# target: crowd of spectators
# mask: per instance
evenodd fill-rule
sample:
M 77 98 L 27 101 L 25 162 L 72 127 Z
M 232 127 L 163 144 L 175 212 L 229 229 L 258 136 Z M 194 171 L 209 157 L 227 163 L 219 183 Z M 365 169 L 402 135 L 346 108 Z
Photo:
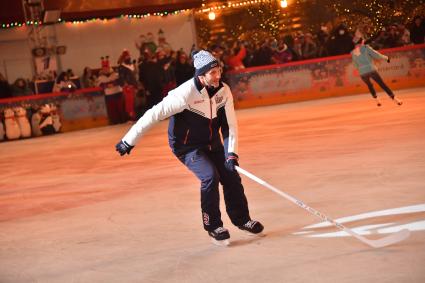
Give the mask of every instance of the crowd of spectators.
M 162 35 L 155 43 L 150 32 L 147 37 L 139 40 L 136 45 L 140 52 L 132 56 L 126 50 L 122 53 L 114 67 L 110 66 L 108 55 L 101 58 L 100 68 L 85 67 L 81 77 L 76 77 L 71 69 L 61 73 L 55 78 L 52 91 L 72 91 L 77 88 L 102 87 L 105 91 L 106 96 L 113 95 L 106 100 L 110 102 L 108 112 L 118 112 L 111 121 L 112 124 L 124 122 L 129 119 L 135 119 L 148 109 L 160 101 L 172 89 L 193 76 L 194 70 L 190 54 L 182 50 L 173 50 Z M 413 44 L 424 43 L 425 33 L 425 22 L 419 15 L 409 25 L 393 24 L 384 28 L 373 37 L 370 33 L 370 27 L 364 26 L 350 30 L 343 23 L 333 27 L 323 25 L 317 32 L 297 32 L 290 34 L 283 34 L 275 38 L 269 37 L 256 42 L 248 40 L 232 40 L 202 47 L 211 51 L 221 62 L 224 72 L 243 69 L 249 67 L 277 64 L 323 57 L 347 54 L 354 48 L 353 38 L 362 37 L 375 49 L 391 48 Z M 11 86 L 0 73 L 0 98 L 15 97 L 35 94 L 34 83 L 19 77 Z M 123 109 L 117 110 L 117 94 L 121 95 L 124 102 Z M 136 100 L 126 104 L 130 99 L 128 93 L 132 93 Z M 131 104 L 135 104 L 136 112 L 131 114 Z M 128 115 L 122 115 L 122 110 Z
M 18 78 L 11 84 L 9 84 L 9 83 L 5 77 L 0 73 L 0 99 L 2 98 L 17 97 L 30 95 L 34 94 L 34 90 L 30 87 L 31 82 L 22 78 Z
M 297 32 L 289 34 L 283 34 L 277 37 L 264 38 L 259 42 L 255 42 L 248 40 L 239 40 L 235 39 L 228 42 L 220 42 L 207 47 L 219 58 L 224 62 L 224 67 L 225 71 L 238 70 L 249 67 L 277 64 L 323 57 L 349 54 L 354 47 L 353 39 L 356 37 L 362 37 L 366 40 L 366 44 L 370 45 L 375 49 L 391 48 L 409 45 L 424 43 L 425 33 L 425 21 L 418 15 L 411 23 L 407 25 L 395 23 L 382 28 L 376 35 L 372 35 L 370 31 L 372 27 L 363 25 L 355 29 L 350 30 L 345 24 L 340 24 L 333 28 L 328 25 L 323 25 L 320 30 L 314 33 L 308 32 Z

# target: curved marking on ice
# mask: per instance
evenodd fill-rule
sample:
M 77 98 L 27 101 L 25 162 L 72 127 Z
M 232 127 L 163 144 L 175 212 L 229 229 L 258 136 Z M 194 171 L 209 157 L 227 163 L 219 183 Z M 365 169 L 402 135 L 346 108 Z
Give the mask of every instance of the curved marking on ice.
M 411 231 L 421 231 L 425 230 L 425 220 L 420 220 L 422 221 L 418 221 L 410 223 L 399 225 L 378 229 L 376 228 L 392 225 L 393 223 L 380 224 L 374 225 L 368 225 L 354 228 L 350 228 L 356 233 L 362 235 L 385 234 L 394 233 L 402 230 L 407 229 Z M 308 235 L 305 237 L 323 238 L 334 237 L 346 237 L 350 235 L 344 231 L 340 231 L 336 232 Z
M 425 211 L 425 204 L 420 204 L 416 205 L 390 209 L 378 211 L 370 212 L 356 215 L 335 219 L 335 221 L 341 223 L 345 223 L 375 217 L 379 216 L 383 216 L 413 213 Z M 326 222 L 322 222 L 312 225 L 306 226 L 302 229 L 318 228 L 327 227 L 333 226 L 333 224 Z

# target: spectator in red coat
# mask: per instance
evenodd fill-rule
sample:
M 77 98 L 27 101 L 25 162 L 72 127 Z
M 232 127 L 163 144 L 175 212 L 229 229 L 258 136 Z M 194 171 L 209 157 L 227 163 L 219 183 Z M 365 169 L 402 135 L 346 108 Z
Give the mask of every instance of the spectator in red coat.
M 245 67 L 243 63 L 243 61 L 246 55 L 246 49 L 243 43 L 237 42 L 236 41 L 234 45 L 232 48 L 231 53 L 227 60 L 226 64 L 228 65 L 229 70 L 237 70 L 244 69 Z

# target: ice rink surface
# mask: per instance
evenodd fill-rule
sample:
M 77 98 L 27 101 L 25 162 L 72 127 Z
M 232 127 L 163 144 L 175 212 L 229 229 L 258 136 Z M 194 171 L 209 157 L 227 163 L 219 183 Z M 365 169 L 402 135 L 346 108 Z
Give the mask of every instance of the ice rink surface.
M 336 227 L 304 227 L 320 223 L 319 219 L 274 193 L 242 176 L 252 218 L 260 220 L 265 226 L 265 237 L 250 237 L 231 224 L 223 208 L 223 220 L 231 235 L 231 246 L 219 247 L 212 244 L 201 224 L 199 185 L 197 179 L 171 154 L 167 142 L 167 121 L 159 123 L 140 141 L 129 156 L 121 157 L 114 151 L 114 146 L 129 128 L 130 124 L 92 129 L 0 144 L 0 283 L 59 282 L 365 282 L 425 282 L 425 89 L 411 89 L 396 92 L 405 103 L 399 107 L 381 93 L 383 107 L 377 108 L 369 95 L 326 99 L 237 111 L 239 126 L 239 151 L 241 167 L 334 219 L 351 217 L 343 224 L 370 239 L 383 237 L 404 227 L 412 231 L 410 238 L 395 245 L 375 250 L 354 238 L 341 235 Z

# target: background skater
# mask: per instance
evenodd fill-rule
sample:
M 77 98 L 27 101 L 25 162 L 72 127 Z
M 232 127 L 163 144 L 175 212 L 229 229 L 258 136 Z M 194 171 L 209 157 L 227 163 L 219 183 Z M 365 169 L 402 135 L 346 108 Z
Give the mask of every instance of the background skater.
M 374 59 L 381 60 L 385 60 L 389 63 L 391 58 L 378 52 L 368 45 L 364 44 L 364 38 L 358 38 L 355 41 L 355 47 L 351 53 L 354 66 L 358 69 L 362 80 L 366 83 L 372 96 L 376 99 L 377 106 L 381 106 L 381 102 L 377 97 L 376 92 L 371 81 L 372 78 L 381 87 L 396 104 L 402 105 L 402 101 L 395 97 L 391 89 L 386 85 L 381 77 L 377 71 L 377 69 L 373 62 Z
M 221 81 L 221 69 L 218 62 L 209 52 L 202 50 L 193 54 L 195 70 L 195 76 L 170 92 L 162 101 L 146 112 L 128 132 L 116 146 L 116 150 L 122 155 L 129 154 L 141 136 L 143 136 L 150 127 L 159 121 L 170 117 L 168 133 L 170 147 L 176 156 L 201 182 L 201 209 L 204 228 L 213 239 L 214 244 L 228 245 L 230 236 L 229 231 L 223 227 L 219 205 L 219 183 L 222 183 L 226 210 L 232 223 L 240 229 L 258 235 L 264 228 L 261 223 L 250 218 L 248 204 L 240 178 L 234 167 L 238 164 L 238 132 L 232 94 L 229 86 Z M 224 142 L 223 144 L 220 137 L 220 131 Z

